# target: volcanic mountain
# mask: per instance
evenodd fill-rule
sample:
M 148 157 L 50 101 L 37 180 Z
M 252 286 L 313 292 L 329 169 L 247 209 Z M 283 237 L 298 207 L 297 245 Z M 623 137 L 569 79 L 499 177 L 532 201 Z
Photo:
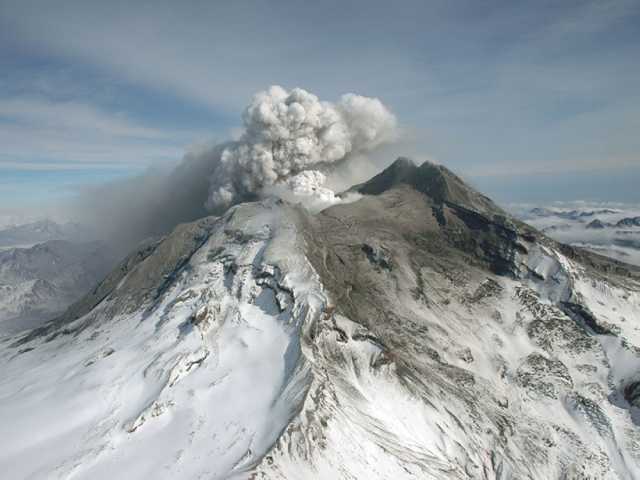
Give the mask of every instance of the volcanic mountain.
M 233 206 L 223 215 L 177 226 L 172 233 L 133 252 L 92 292 L 57 319 L 27 334 L 5 338 L 0 346 L 0 438 L 7 439 L 0 454 L 0 469 L 7 478 L 324 478 L 533 479 L 640 478 L 640 269 L 553 241 L 510 216 L 443 166 L 399 159 L 379 175 L 350 189 L 363 195 L 356 202 L 337 204 L 316 214 L 276 198 Z

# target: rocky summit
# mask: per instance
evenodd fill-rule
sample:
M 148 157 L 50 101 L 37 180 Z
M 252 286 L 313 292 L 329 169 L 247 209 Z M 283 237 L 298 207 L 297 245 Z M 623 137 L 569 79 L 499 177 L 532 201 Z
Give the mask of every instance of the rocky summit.
M 5 337 L 0 345 L 0 438 L 11 438 L 0 452 L 0 470 L 6 478 L 72 478 L 431 479 L 640 479 L 640 269 L 581 249 L 563 245 L 515 219 L 443 166 L 400 159 L 374 178 L 349 190 L 359 200 L 337 204 L 316 214 L 276 198 L 236 205 L 221 215 L 181 225 L 163 239 L 140 246 L 86 296 L 48 324 L 24 334 Z

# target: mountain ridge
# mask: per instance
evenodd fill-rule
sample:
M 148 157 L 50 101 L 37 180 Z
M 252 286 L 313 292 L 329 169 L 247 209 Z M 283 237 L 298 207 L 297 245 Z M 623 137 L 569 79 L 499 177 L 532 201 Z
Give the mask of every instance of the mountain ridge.
M 447 168 L 429 161 L 425 161 L 419 166 L 412 160 L 407 157 L 399 157 L 392 164 L 377 175 L 365 182 L 351 187 L 347 192 L 355 192 L 363 194 L 378 195 L 391 188 L 396 187 L 401 184 L 409 185 L 439 203 L 449 203 L 487 214 L 505 215 L 505 212 L 501 209 L 488 198 L 469 186 L 461 179 Z
M 640 277 L 640 268 L 581 248 L 558 243 L 534 228 L 520 221 L 495 205 L 491 200 L 463 182 L 460 178 L 444 166 L 425 161 L 419 166 L 407 157 L 399 157 L 393 163 L 369 180 L 348 189 L 344 193 L 355 192 L 365 195 L 378 196 L 392 190 L 408 187 L 425 196 L 430 203 L 433 215 L 451 243 L 481 259 L 486 260 L 497 273 L 515 274 L 509 258 L 516 250 L 526 254 L 526 248 L 518 237 L 531 241 L 539 241 L 559 249 L 572 258 L 583 262 L 596 270 L 609 274 L 614 272 L 618 275 Z M 192 234 L 203 239 L 219 217 L 211 216 L 176 226 L 172 232 L 159 239 L 144 242 L 130 254 L 126 256 L 114 270 L 90 292 L 72 305 L 62 314 L 43 326 L 30 332 L 20 343 L 50 332 L 60 325 L 76 320 L 97 306 L 139 262 L 151 255 L 159 245 L 167 245 L 167 253 L 160 254 L 167 271 L 158 265 L 160 274 L 152 275 L 141 275 L 140 278 L 159 279 L 195 251 L 198 243 L 191 243 L 191 247 L 183 251 L 186 235 Z M 460 220 L 465 230 L 479 231 L 478 235 L 460 235 Z M 453 229 L 447 228 L 447 219 L 454 220 Z M 502 251 L 501 242 L 509 243 L 506 251 Z M 346 206 L 339 204 L 335 207 L 329 207 L 322 212 Z M 143 286 L 137 285 L 129 290 L 135 291 Z M 178 256 L 170 252 L 181 252 Z

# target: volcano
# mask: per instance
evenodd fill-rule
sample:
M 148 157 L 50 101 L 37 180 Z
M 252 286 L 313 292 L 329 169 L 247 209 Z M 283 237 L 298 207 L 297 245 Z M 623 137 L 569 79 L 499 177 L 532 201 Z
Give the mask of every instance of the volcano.
M 164 238 L 143 244 L 120 263 L 93 291 L 48 324 L 23 334 L 3 338 L 0 347 L 0 437 L 6 440 L 0 452 L 0 470 L 5 478 L 82 478 L 421 479 L 640 479 L 640 269 L 554 241 L 510 215 L 443 166 L 400 158 L 377 176 L 348 190 L 361 194 L 356 202 L 338 204 L 316 213 L 276 198 L 235 205 L 221 215 L 178 226 Z

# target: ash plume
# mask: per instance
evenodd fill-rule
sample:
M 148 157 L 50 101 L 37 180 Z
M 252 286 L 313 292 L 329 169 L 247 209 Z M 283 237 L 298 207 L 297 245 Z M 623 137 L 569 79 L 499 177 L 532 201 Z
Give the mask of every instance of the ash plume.
M 277 186 L 276 190 L 289 189 L 292 193 L 305 196 L 319 195 L 328 199 L 333 198 L 333 192 L 323 186 L 325 179 L 323 171 L 328 171 L 351 156 L 367 152 L 394 138 L 396 131 L 396 118 L 378 99 L 351 94 L 343 95 L 337 104 L 321 101 L 316 96 L 300 88 L 288 91 L 276 85 L 267 90 L 256 94 L 243 114 L 244 132 L 239 140 L 223 149 L 219 162 L 211 175 L 207 208 L 213 211 L 223 209 L 235 203 L 258 196 L 267 188 Z
M 327 176 L 340 177 L 340 181 L 334 183 L 343 186 L 354 180 L 350 166 L 359 171 L 363 170 L 364 155 L 396 137 L 396 118 L 378 99 L 351 94 L 344 95 L 337 103 L 324 102 L 302 88 L 288 91 L 276 86 L 255 95 L 243 114 L 244 130 L 239 140 L 226 142 L 188 153 L 174 169 L 166 171 L 157 168 L 137 177 L 87 189 L 71 207 L 71 217 L 95 230 L 98 237 L 111 243 L 120 253 L 125 254 L 142 239 L 167 233 L 178 223 L 193 221 L 209 214 L 219 215 L 234 204 L 273 195 L 302 204 L 314 211 L 335 203 L 354 200 L 339 197 L 327 185 Z

